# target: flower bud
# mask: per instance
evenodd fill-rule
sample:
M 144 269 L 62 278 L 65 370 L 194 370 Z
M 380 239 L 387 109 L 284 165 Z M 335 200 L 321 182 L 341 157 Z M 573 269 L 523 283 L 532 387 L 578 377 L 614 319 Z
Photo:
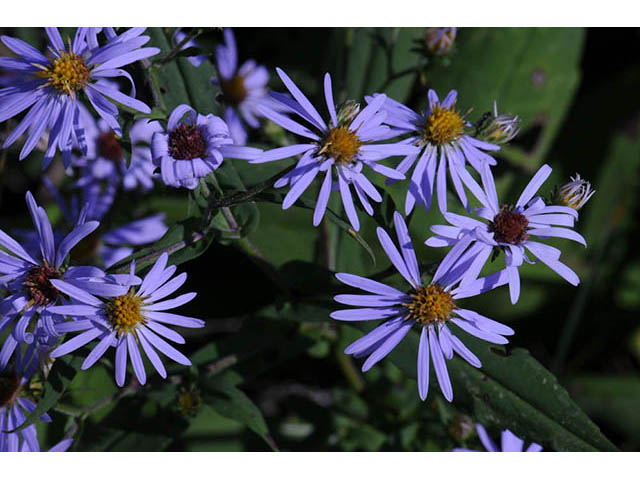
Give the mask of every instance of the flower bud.
M 576 177 L 571 177 L 571 181 L 566 184 L 556 191 L 554 201 L 555 204 L 567 206 L 576 210 L 580 210 L 595 193 L 595 190 L 592 190 L 590 183 L 580 177 L 580 175 L 576 173 Z
M 457 27 L 432 27 L 426 29 L 424 40 L 429 51 L 434 55 L 444 55 L 450 52 L 456 36 Z
M 497 108 L 497 104 L 494 100 L 494 111 L 483 130 L 482 128 L 481 136 L 483 140 L 496 144 L 505 144 L 511 141 L 519 133 L 520 127 L 520 117 L 509 114 L 498 114 Z
M 338 107 L 337 112 L 338 126 L 350 124 L 353 119 L 357 116 L 360 111 L 360 104 L 352 100 L 347 100 L 342 104 Z
M 178 404 L 180 412 L 185 416 L 194 416 L 198 411 L 201 405 L 202 401 L 200 394 L 197 390 L 192 389 L 190 390 L 185 390 L 181 391 L 178 397 Z

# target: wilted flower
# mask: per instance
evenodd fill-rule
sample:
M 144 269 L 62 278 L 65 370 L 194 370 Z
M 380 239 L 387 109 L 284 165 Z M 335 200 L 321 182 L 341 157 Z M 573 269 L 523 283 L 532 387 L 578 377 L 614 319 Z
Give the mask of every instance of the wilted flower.
M 0 67 L 17 74 L 15 80 L 7 87 L 0 89 L 0 123 L 30 109 L 3 144 L 3 148 L 9 147 L 28 129 L 28 135 L 19 157 L 21 161 L 31 152 L 47 129 L 50 129 L 43 167 L 47 167 L 57 150 L 62 151 L 66 166 L 69 162 L 71 150 L 75 140 L 83 151 L 86 147 L 79 111 L 78 92 L 83 91 L 98 114 L 117 135 L 123 135 L 117 119 L 118 109 L 116 102 L 143 113 L 150 113 L 150 107 L 135 98 L 135 88 L 132 77 L 120 67 L 157 54 L 160 50 L 156 48 L 139 48 L 150 40 L 148 36 L 141 36 L 146 28 L 131 28 L 118 35 L 111 28 L 103 29 L 108 42 L 100 48 L 97 38 L 99 29 L 84 27 L 77 30 L 73 41 L 66 48 L 57 28 L 45 28 L 49 41 L 47 57 L 30 45 L 17 38 L 1 36 L 3 43 L 21 58 L 0 57 Z M 131 96 L 124 94 L 114 87 L 97 80 L 124 77 L 130 81 L 132 88 Z
M 453 261 L 445 259 L 441 262 L 430 283 L 423 282 L 406 224 L 399 212 L 394 213 L 394 223 L 400 250 L 397 249 L 389 235 L 381 228 L 377 229 L 378 238 L 390 261 L 412 288 L 408 293 L 370 279 L 346 273 L 339 273 L 335 276 L 342 282 L 370 293 L 366 295 L 336 295 L 335 300 L 340 303 L 364 308 L 349 309 L 336 311 L 331 314 L 332 319 L 346 321 L 363 321 L 385 319 L 383 323 L 345 349 L 345 353 L 359 357 L 368 356 L 361 370 L 366 371 L 389 354 L 416 324 L 421 330 L 417 363 L 419 396 L 423 401 L 427 398 L 429 383 L 429 363 L 433 362 L 437 379 L 444 397 L 450 402 L 453 398 L 453 392 L 445 360 L 450 360 L 455 352 L 472 365 L 479 368 L 482 363 L 449 328 L 453 325 L 478 338 L 497 344 L 505 344 L 509 341 L 502 335 L 510 335 L 514 333 L 512 329 L 470 310 L 460 308 L 458 300 L 471 297 L 506 283 L 506 275 L 502 272 L 475 281 L 464 286 L 456 286 L 468 267 L 468 258 L 462 257 Z
M 359 112 L 356 103 L 347 103 L 340 113 L 335 108 L 330 75 L 326 73 L 324 81 L 324 94 L 331 121 L 327 124 L 307 98 L 284 72 L 278 68 L 277 72 L 293 98 L 280 94 L 272 94 L 286 107 L 314 128 L 317 133 L 297 121 L 263 106 L 257 108 L 264 116 L 287 130 L 305 138 L 307 143 L 290 145 L 265 152 L 255 163 L 269 162 L 298 155 L 302 155 L 295 168 L 273 185 L 278 188 L 289 184 L 291 187 L 283 202 L 283 210 L 291 207 L 318 175 L 325 173 L 313 216 L 313 224 L 317 226 L 323 218 L 334 183 L 334 170 L 345 211 L 354 229 L 359 230 L 360 225 L 350 189 L 352 185 L 362 206 L 370 216 L 374 213 L 368 198 L 381 203 L 382 197 L 374 186 L 362 173 L 363 167 L 367 166 L 376 172 L 390 178 L 403 179 L 405 175 L 377 162 L 391 156 L 411 154 L 419 149 L 404 142 L 381 144 L 374 143 L 398 135 L 382 123 L 386 115 L 380 109 L 387 96 L 381 95 Z
M 220 118 L 211 114 L 205 115 L 199 114 L 191 107 L 183 104 L 176 107 L 172 112 L 169 118 L 166 132 L 157 132 L 153 134 L 151 148 L 153 163 L 160 168 L 162 181 L 169 186 L 195 189 L 200 179 L 207 176 L 221 165 L 225 157 L 237 158 L 250 160 L 257 158 L 263 151 L 255 148 L 234 145 L 226 123 Z
M 51 357 L 56 358 L 78 349 L 95 339 L 99 339 L 80 368 L 87 369 L 103 356 L 109 347 L 116 347 L 115 370 L 116 383 L 120 386 L 124 385 L 127 367 L 127 356 L 130 360 L 139 383 L 146 384 L 146 375 L 140 351 L 140 347 L 161 376 L 166 379 L 166 371 L 156 349 L 181 365 L 191 365 L 189 359 L 160 337 L 181 344 L 185 343 L 184 337 L 165 325 L 189 328 L 199 328 L 205 325 L 202 320 L 166 312 L 165 311 L 188 303 L 196 296 L 195 292 L 186 293 L 172 299 L 163 300 L 183 285 L 188 275 L 183 273 L 171 279 L 176 270 L 176 266 L 167 267 L 168 255 L 163 253 L 144 278 L 140 286 L 136 287 L 140 280 L 134 275 L 135 261 L 131 266 L 131 272 L 127 280 L 117 283 L 100 285 L 92 291 L 95 296 L 63 280 L 51 280 L 55 287 L 73 299 L 76 304 L 52 307 L 55 313 L 83 319 L 70 321 L 59 325 L 59 332 L 83 332 L 64 342 L 51 352 Z
M 597 191 L 591 189 L 591 184 L 587 181 L 581 178 L 577 172 L 575 177 L 570 177 L 571 181 L 557 190 L 554 196 L 554 203 L 568 207 L 579 211 Z
M 494 110 L 493 114 L 482 129 L 480 136 L 483 140 L 496 144 L 506 144 L 516 137 L 520 130 L 520 117 L 509 114 L 498 114 L 497 106 L 497 102 L 494 101 Z
M 524 440 L 519 438 L 509 430 L 502 431 L 501 438 L 501 445 L 499 450 L 498 448 L 489 436 L 484 427 L 479 422 L 476 426 L 477 433 L 483 445 L 488 452 L 522 452 L 524 447 Z M 525 452 L 539 452 L 543 450 L 542 446 L 534 442 L 529 445 Z M 473 452 L 474 450 L 459 448 L 455 448 L 454 452 Z
M 454 43 L 457 31 L 457 27 L 431 27 L 426 29 L 424 40 L 430 52 L 435 55 L 445 55 L 450 51 Z
M 518 269 L 523 262 L 536 263 L 528 258 L 525 248 L 538 260 L 545 264 L 574 286 L 578 285 L 580 281 L 577 275 L 568 267 L 559 260 L 561 252 L 556 248 L 531 239 L 534 235 L 543 240 L 552 237 L 571 239 L 586 246 L 586 241 L 580 234 L 566 227 L 572 227 L 578 215 L 576 211 L 568 207 L 551 205 L 547 206 L 540 197 L 533 197 L 552 171 L 548 165 L 543 165 L 529 182 L 514 206 L 504 205 L 500 206 L 493 177 L 488 167 L 483 170 L 482 175 L 485 195 L 478 191 L 476 195 L 484 206 L 476 210 L 476 215 L 488 222 L 452 213 L 445 213 L 444 216 L 451 225 L 435 225 L 430 228 L 436 235 L 428 239 L 425 243 L 433 247 L 453 246 L 442 262 L 452 262 L 466 255 L 471 262 L 471 266 L 465 274 L 461 284 L 474 281 L 493 252 L 498 254 L 501 249 L 505 254 L 505 271 L 508 275 L 511 303 L 517 303 L 520 291 L 520 279 Z M 477 184 L 475 190 L 479 190 Z
M 423 204 L 428 211 L 430 208 L 435 186 L 437 190 L 438 205 L 442 213 L 447 212 L 447 169 L 459 198 L 465 208 L 469 208 L 463 184 L 471 189 L 475 182 L 466 169 L 466 160 L 479 172 L 487 165 L 496 165 L 496 160 L 482 151 L 499 151 L 499 146 L 479 140 L 471 136 L 465 129 L 471 125 L 455 107 L 457 92 L 452 89 L 441 103 L 434 89 L 428 91 L 429 107 L 421 113 L 415 112 L 397 101 L 387 98 L 381 109 L 388 114 L 384 122 L 394 127 L 399 135 L 404 133 L 412 135 L 404 141 L 420 147 L 415 153 L 409 154 L 396 168 L 404 174 L 416 163 L 406 195 L 405 206 L 405 214 L 410 213 L 416 204 Z M 371 103 L 382 95 L 375 93 L 373 97 L 367 97 L 367 101 Z

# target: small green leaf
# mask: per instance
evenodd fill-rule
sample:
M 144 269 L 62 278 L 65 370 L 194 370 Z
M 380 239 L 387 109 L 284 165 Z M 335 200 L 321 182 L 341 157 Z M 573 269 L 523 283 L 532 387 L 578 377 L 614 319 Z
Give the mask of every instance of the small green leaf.
M 270 434 L 266 423 L 261 412 L 258 408 L 237 386 L 243 380 L 238 375 L 231 371 L 227 371 L 214 376 L 202 383 L 203 395 L 204 402 L 223 416 L 240 422 L 260 436 L 274 450 L 278 450 Z

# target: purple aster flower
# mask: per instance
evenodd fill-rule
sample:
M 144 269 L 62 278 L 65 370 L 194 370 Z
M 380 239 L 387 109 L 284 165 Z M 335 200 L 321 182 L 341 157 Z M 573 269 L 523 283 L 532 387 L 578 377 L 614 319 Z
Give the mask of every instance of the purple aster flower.
M 477 433 L 483 445 L 488 452 L 522 452 L 524 447 L 524 440 L 519 438 L 509 430 L 504 430 L 501 434 L 501 445 L 500 450 L 489 436 L 484 427 L 479 422 L 476 426 Z M 543 447 L 533 441 L 525 451 L 528 452 L 538 452 L 542 451 Z M 457 448 L 452 451 L 459 452 L 475 452 L 473 450 L 462 448 Z
M 60 357 L 79 348 L 97 338 L 97 343 L 86 358 L 81 368 L 88 369 L 111 347 L 116 347 L 115 370 L 116 383 L 120 386 L 124 385 L 127 366 L 127 357 L 131 359 L 134 372 L 141 384 L 146 383 L 146 374 L 142 360 L 141 349 L 161 376 L 166 379 L 166 371 L 156 349 L 181 365 L 192 365 L 187 358 L 162 338 L 181 344 L 185 343 L 184 338 L 166 325 L 191 328 L 201 328 L 205 323 L 201 320 L 164 311 L 186 304 L 196 296 L 195 292 L 186 293 L 172 299 L 165 299 L 183 285 L 187 277 L 185 272 L 172 279 L 177 266 L 167 266 L 168 255 L 163 252 L 137 289 L 134 285 L 135 262 L 132 262 L 130 279 L 113 285 L 102 284 L 103 289 L 95 288 L 94 292 L 99 298 L 64 280 L 52 280 L 55 286 L 75 300 L 77 304 L 53 307 L 58 314 L 84 318 L 64 323 L 58 327 L 61 332 L 83 332 L 58 346 L 51 354 L 52 358 Z
M 23 159 L 31 152 L 47 129 L 49 133 L 43 168 L 47 167 L 57 150 L 62 151 L 65 164 L 69 163 L 72 146 L 75 142 L 84 150 L 86 146 L 80 115 L 78 93 L 83 92 L 98 114 L 119 136 L 122 132 L 117 120 L 118 110 L 116 102 L 138 111 L 150 114 L 150 107 L 135 98 L 135 87 L 132 77 L 120 67 L 157 54 L 160 50 L 156 48 L 139 48 L 150 40 L 148 36 L 143 36 L 144 28 L 131 28 L 117 36 L 112 29 L 105 29 L 107 44 L 100 46 L 97 39 L 98 28 L 78 28 L 72 42 L 66 48 L 57 28 L 45 28 L 49 42 L 47 57 L 27 43 L 17 38 L 1 36 L 3 43 L 20 58 L 0 57 L 0 67 L 17 73 L 15 81 L 5 88 L 0 89 L 0 123 L 27 110 L 26 114 L 4 143 L 3 148 L 9 147 L 28 129 L 28 136 L 18 158 Z M 130 96 L 97 80 L 124 76 L 131 83 L 132 89 Z
M 424 242 L 429 246 L 435 247 L 454 246 L 443 261 L 453 261 L 462 254 L 472 258 L 472 264 L 462 281 L 462 285 L 475 280 L 492 253 L 498 254 L 500 250 L 504 251 L 511 301 L 515 304 L 519 298 L 520 288 L 520 280 L 518 269 L 524 262 L 534 263 L 538 260 L 545 264 L 574 286 L 578 285 L 580 281 L 577 275 L 568 267 L 559 260 L 561 251 L 556 248 L 531 239 L 532 235 L 544 240 L 551 237 L 571 239 L 586 246 L 585 239 L 578 233 L 566 227 L 572 227 L 579 214 L 573 208 L 562 206 L 546 205 L 541 197 L 533 197 L 553 170 L 547 165 L 543 165 L 533 177 L 525 188 L 514 206 L 504 205 L 500 206 L 493 177 L 488 166 L 484 168 L 481 175 L 485 194 L 477 191 L 479 187 L 475 185 L 474 192 L 484 207 L 476 209 L 476 215 L 488 222 L 452 213 L 444 213 L 445 218 L 452 225 L 435 225 L 430 228 L 436 235 Z M 529 259 L 525 249 L 535 256 L 534 260 Z
M 37 205 L 31 193 L 27 191 L 26 198 L 28 207 L 38 235 L 37 249 L 29 251 L 0 229 L 0 245 L 9 252 L 0 251 L 0 283 L 8 292 L 8 296 L 0 301 L 0 333 L 16 320 L 15 325 L 0 350 L 0 368 L 4 368 L 19 344 L 29 344 L 34 343 L 46 345 L 51 338 L 55 339 L 58 335 L 56 324 L 63 319 L 49 310 L 52 306 L 65 301 L 60 292 L 51 282 L 54 279 L 63 279 L 72 285 L 82 278 L 88 285 L 90 280 L 104 277 L 104 272 L 94 267 L 73 267 L 65 268 L 63 264 L 70 251 L 82 240 L 94 231 L 100 223 L 93 221 L 79 224 L 59 242 L 55 241 L 51 225 L 44 209 Z M 29 329 L 31 323 L 35 323 L 35 328 Z
M 430 209 L 435 186 L 439 208 L 442 213 L 447 212 L 447 169 L 459 199 L 465 208 L 469 209 L 468 202 L 464 186 L 474 181 L 466 169 L 466 160 L 479 172 L 487 165 L 495 165 L 497 161 L 483 151 L 500 150 L 499 146 L 473 138 L 464 128 L 471 126 L 455 108 L 457 92 L 452 89 L 441 103 L 434 89 L 428 91 L 429 107 L 420 114 L 388 97 L 381 108 L 388 113 L 385 123 L 395 128 L 399 134 L 410 134 L 406 141 L 419 147 L 418 151 L 409 155 L 396 168 L 405 175 L 415 163 L 405 201 L 405 213 L 409 214 L 416 204 L 425 206 L 426 211 Z M 373 102 L 383 94 L 377 94 L 367 98 L 367 102 Z
M 204 55 L 200 54 L 200 55 L 191 56 L 187 57 L 187 58 L 192 65 L 196 67 L 200 66 L 208 58 Z M 176 45 L 183 41 L 187 34 L 178 29 L 174 32 L 173 39 Z M 181 49 L 182 50 L 189 48 L 198 48 L 199 44 L 193 39 L 191 39 L 184 44 Z
M 217 46 L 216 53 L 216 66 L 219 77 L 210 79 L 212 83 L 219 86 L 222 92 L 222 100 L 226 106 L 224 118 L 229 128 L 230 134 L 235 144 L 244 145 L 247 141 L 247 133 L 244 123 L 253 128 L 259 128 L 260 124 L 257 118 L 260 114 L 257 106 L 262 105 L 277 109 L 277 104 L 267 94 L 267 85 L 269 78 L 268 70 L 264 66 L 256 64 L 255 60 L 247 60 L 238 68 L 238 54 L 234 34 L 230 28 L 224 28 L 224 35 L 225 44 Z
M 113 200 L 112 196 L 120 184 L 126 192 L 140 187 L 144 192 L 153 188 L 154 168 L 151 158 L 150 144 L 153 134 L 163 130 L 159 122 L 142 119 L 135 122 L 130 129 L 129 136 L 132 147 L 130 163 L 128 167 L 121 143 L 116 137 L 115 133 L 103 119 L 95 120 L 88 110 L 81 104 L 80 109 L 80 117 L 85 128 L 86 147 L 86 154 L 72 159 L 72 166 L 80 168 L 80 177 L 76 186 L 101 190 L 111 194 L 107 198 Z M 100 203 L 106 206 L 105 213 L 112 202 L 105 202 L 105 198 L 100 198 Z M 104 186 L 99 188 L 96 184 Z
M 24 351 L 24 355 L 19 349 L 16 355 L 14 368 L 4 367 L 0 368 L 0 452 L 40 451 L 40 446 L 37 437 L 37 428 L 35 423 L 17 432 L 8 433 L 24 423 L 26 419 L 35 409 L 36 405 L 23 394 L 30 379 L 36 373 L 38 366 L 38 350 L 31 344 Z M 45 414 L 39 418 L 44 422 L 51 422 L 49 415 Z M 71 439 L 64 442 L 70 445 Z
M 376 188 L 362 173 L 364 165 L 389 178 L 404 179 L 404 174 L 377 162 L 390 156 L 414 154 L 419 148 L 403 143 L 374 144 L 373 142 L 388 139 L 396 135 L 389 127 L 382 124 L 387 114 L 380 110 L 386 98 L 383 94 L 361 111 L 351 102 L 345 110 L 336 111 L 332 91 L 331 76 L 327 73 L 324 80 L 324 91 L 330 122 L 326 123 L 312 104 L 285 73 L 278 68 L 278 74 L 293 97 L 279 94 L 273 94 L 286 107 L 310 125 L 316 132 L 290 118 L 264 106 L 257 107 L 264 116 L 289 131 L 307 139 L 306 143 L 291 145 L 270 150 L 251 163 L 262 163 L 302 155 L 295 168 L 275 183 L 274 187 L 291 186 L 283 202 L 283 210 L 291 207 L 317 176 L 321 172 L 324 176 L 313 217 L 313 223 L 316 227 L 323 218 L 331 192 L 339 189 L 346 213 L 354 229 L 359 230 L 360 224 L 354 205 L 351 190 L 353 188 L 362 206 L 369 215 L 373 215 L 373 209 L 369 201 L 381 202 L 382 198 Z
M 207 176 L 221 165 L 225 157 L 250 160 L 256 158 L 261 154 L 262 150 L 244 146 L 234 145 L 225 122 L 220 118 L 211 114 L 205 115 L 199 114 L 191 107 L 183 104 L 176 107 L 171 114 L 168 120 L 167 131 L 153 133 L 151 148 L 153 163 L 161 169 L 161 176 L 164 183 L 170 186 L 195 189 L 200 179 Z
M 441 391 L 448 401 L 452 400 L 453 392 L 445 360 L 450 360 L 455 352 L 472 365 L 479 368 L 481 362 L 448 327 L 453 324 L 475 337 L 497 344 L 505 344 L 509 341 L 502 335 L 510 335 L 514 333 L 512 329 L 470 310 L 460 308 L 456 303 L 461 299 L 474 296 L 506 283 L 506 277 L 502 272 L 475 281 L 465 286 L 455 286 L 469 266 L 469 259 L 463 256 L 455 261 L 443 260 L 429 283 L 422 282 L 417 261 L 405 221 L 399 213 L 394 213 L 394 224 L 400 249 L 398 250 L 385 230 L 379 227 L 377 232 L 381 245 L 394 266 L 412 288 L 408 293 L 370 279 L 346 273 L 339 273 L 335 276 L 343 283 L 369 293 L 365 295 L 342 294 L 335 297 L 337 302 L 362 308 L 335 311 L 330 315 L 333 319 L 345 321 L 363 321 L 385 319 L 383 323 L 345 349 L 345 353 L 360 357 L 368 356 L 361 370 L 366 371 L 389 354 L 416 323 L 421 329 L 417 362 L 419 396 L 423 401 L 427 398 L 429 383 L 429 366 L 431 357 Z

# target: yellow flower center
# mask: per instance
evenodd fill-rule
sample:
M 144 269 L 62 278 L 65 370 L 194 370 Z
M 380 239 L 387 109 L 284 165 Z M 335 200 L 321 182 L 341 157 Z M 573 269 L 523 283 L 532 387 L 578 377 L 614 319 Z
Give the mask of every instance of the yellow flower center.
M 459 113 L 452 109 L 447 109 L 438 105 L 432 108 L 429 116 L 426 121 L 423 132 L 424 139 L 429 142 L 436 145 L 442 145 L 452 141 L 464 134 L 464 119 Z
M 344 164 L 348 164 L 353 162 L 355 157 L 363 143 L 354 132 L 345 126 L 331 128 L 324 140 L 319 153 L 324 153 L 338 162 Z
M 421 286 L 411 296 L 413 300 L 409 303 L 404 305 L 408 310 L 407 318 L 413 318 L 416 322 L 424 325 L 428 325 L 434 322 L 443 322 L 449 319 L 452 311 L 456 308 L 453 298 L 450 293 L 446 292 L 442 286 L 436 284 L 432 284 L 425 287 Z
M 238 105 L 247 97 L 247 90 L 244 84 L 244 77 L 236 74 L 228 80 L 221 82 L 221 88 L 223 93 L 223 97 L 226 102 L 234 105 Z
M 144 323 L 145 318 L 142 314 L 140 309 L 142 302 L 142 297 L 136 297 L 132 288 L 127 294 L 117 297 L 106 304 L 106 313 L 114 329 L 118 330 L 120 334 L 129 332 L 137 328 L 140 323 Z
M 42 78 L 48 78 L 47 84 L 52 86 L 61 92 L 73 96 L 76 90 L 83 88 L 88 82 L 89 74 L 89 70 L 84 61 L 81 57 L 72 52 L 62 52 L 60 56 L 53 61 L 51 65 L 39 73 Z

